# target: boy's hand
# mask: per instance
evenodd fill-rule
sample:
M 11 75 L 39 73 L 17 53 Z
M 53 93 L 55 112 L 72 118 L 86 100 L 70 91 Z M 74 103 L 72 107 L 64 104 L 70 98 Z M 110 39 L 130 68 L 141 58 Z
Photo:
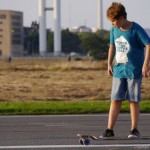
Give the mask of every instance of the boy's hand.
M 144 65 L 142 69 L 142 73 L 143 77 L 148 78 L 150 75 L 150 68 L 148 66 Z
M 148 77 L 150 76 L 150 65 L 149 67 L 150 61 L 150 44 L 146 45 L 146 47 L 145 58 L 142 70 L 142 73 L 143 77 L 147 78 Z
M 108 75 L 111 76 L 113 75 L 113 69 L 111 65 L 109 65 L 108 68 Z

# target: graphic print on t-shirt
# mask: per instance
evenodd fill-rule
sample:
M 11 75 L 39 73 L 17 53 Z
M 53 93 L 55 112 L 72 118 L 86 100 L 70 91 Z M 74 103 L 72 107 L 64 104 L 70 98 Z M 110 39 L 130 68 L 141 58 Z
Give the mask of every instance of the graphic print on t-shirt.
M 127 53 L 129 52 L 130 46 L 127 40 L 122 36 L 121 36 L 115 40 L 116 52 L 116 59 L 117 63 L 127 63 L 128 61 Z

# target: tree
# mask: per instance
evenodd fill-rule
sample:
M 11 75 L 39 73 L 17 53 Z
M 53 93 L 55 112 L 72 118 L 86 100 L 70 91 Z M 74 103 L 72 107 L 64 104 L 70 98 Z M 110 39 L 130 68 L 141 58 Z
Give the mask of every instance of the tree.
M 47 46 L 48 52 L 53 52 L 54 48 L 54 33 L 52 32 L 48 32 L 47 35 Z
M 106 30 L 97 30 L 96 34 L 98 37 L 103 39 L 107 41 L 105 42 L 109 42 L 110 34 L 110 32 Z
M 94 49 L 97 50 L 99 49 L 100 45 L 99 40 L 97 35 L 93 33 L 80 33 L 79 35 L 80 37 L 82 50 L 83 48 L 84 50 L 87 54 L 94 50 Z
M 37 31 L 30 31 L 28 35 L 28 36 L 25 37 L 24 42 L 24 47 L 26 50 L 28 55 L 38 54 L 39 52 L 39 35 Z
M 40 53 L 39 52 L 39 35 L 37 31 L 32 31 L 31 33 L 30 31 L 29 38 L 30 36 L 31 46 L 30 44 L 31 48 L 31 53 L 32 55 Z
M 108 47 L 110 36 L 110 32 L 106 30 L 97 30 L 97 32 L 95 33 L 99 38 L 101 44 L 99 54 L 99 59 L 107 59 L 108 53 Z
M 77 34 L 75 33 L 70 32 L 67 28 L 66 30 L 62 30 L 62 51 L 66 53 L 75 52 L 82 53 L 80 49 L 80 40 Z
M 105 59 L 107 58 L 108 50 L 108 36 L 107 36 L 106 36 L 106 33 L 108 34 L 107 31 L 105 34 L 105 31 L 103 32 L 99 31 L 95 33 L 79 33 L 79 35 L 81 42 L 81 46 L 84 51 L 95 59 L 97 60 L 100 59 Z M 103 35 L 105 35 L 106 37 L 105 36 L 105 39 Z

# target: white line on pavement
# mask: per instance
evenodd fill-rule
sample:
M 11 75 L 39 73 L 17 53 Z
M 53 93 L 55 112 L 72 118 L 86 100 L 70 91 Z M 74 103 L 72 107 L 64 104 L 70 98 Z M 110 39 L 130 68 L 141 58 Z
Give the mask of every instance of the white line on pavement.
M 43 148 L 82 148 L 86 147 L 95 148 L 112 148 L 110 147 L 115 148 L 116 146 L 116 148 L 118 147 L 123 148 L 121 147 L 127 148 L 132 147 L 137 148 L 141 149 L 139 148 L 143 148 L 147 149 L 145 148 L 150 148 L 150 144 L 135 144 L 129 145 L 131 144 L 127 145 L 129 144 L 122 145 L 124 144 L 120 144 L 116 145 L 87 145 L 89 146 L 81 145 L 33 145 L 17 146 L 0 146 L 0 149 L 28 149 L 32 148 L 32 149 L 36 148 L 36 149 L 41 148 L 45 149 Z

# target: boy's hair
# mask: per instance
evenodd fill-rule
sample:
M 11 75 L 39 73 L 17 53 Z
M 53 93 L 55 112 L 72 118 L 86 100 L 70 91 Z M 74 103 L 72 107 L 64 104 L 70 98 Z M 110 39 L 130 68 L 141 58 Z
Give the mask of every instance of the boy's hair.
M 114 20 L 115 18 L 115 20 L 120 18 L 121 16 L 125 18 L 126 20 L 127 16 L 126 10 L 125 7 L 120 3 L 114 2 L 113 1 L 111 5 L 107 10 L 107 18 L 111 20 Z

